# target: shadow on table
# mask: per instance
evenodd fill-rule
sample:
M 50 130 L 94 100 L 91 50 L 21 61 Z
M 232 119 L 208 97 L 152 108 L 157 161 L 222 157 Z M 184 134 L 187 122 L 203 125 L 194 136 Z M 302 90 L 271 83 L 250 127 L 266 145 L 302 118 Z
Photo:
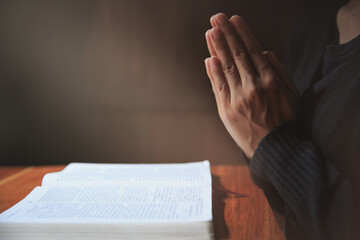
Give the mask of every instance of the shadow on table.
M 215 239 L 225 239 L 229 237 L 229 230 L 227 225 L 226 224 L 224 213 L 225 213 L 225 203 L 224 199 L 228 196 L 225 192 L 221 191 L 218 190 L 219 187 L 223 187 L 220 182 L 220 177 L 212 174 L 213 199 L 213 209 L 212 207 L 213 215 L 214 227 Z

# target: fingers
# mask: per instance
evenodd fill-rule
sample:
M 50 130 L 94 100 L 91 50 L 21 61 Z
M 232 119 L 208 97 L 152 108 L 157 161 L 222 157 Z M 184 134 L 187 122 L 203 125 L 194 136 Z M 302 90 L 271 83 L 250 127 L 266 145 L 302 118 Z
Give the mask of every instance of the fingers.
M 237 86 L 241 86 L 246 89 L 251 89 L 257 83 L 255 82 L 264 83 L 271 80 L 276 73 L 272 66 L 269 59 L 264 55 L 260 46 L 251 33 L 246 24 L 239 16 L 234 16 L 229 20 L 225 14 L 220 13 L 211 17 L 210 22 L 213 28 L 206 33 L 206 39 L 209 51 L 211 56 L 217 56 L 217 58 L 221 63 L 223 74 L 228 83 L 231 92 L 238 92 Z M 285 83 L 292 91 L 296 90 L 292 83 Z M 285 81 L 291 81 L 288 76 Z M 273 63 L 276 64 L 273 58 Z
M 279 76 L 281 80 L 288 89 L 291 92 L 297 96 L 299 96 L 299 93 L 296 87 L 292 81 L 290 75 L 289 75 L 287 70 L 284 65 L 280 62 L 278 60 L 274 53 L 270 51 L 266 51 L 265 53 L 264 51 L 264 56 L 267 58 L 272 67 L 278 75 Z
M 220 13 L 214 16 L 214 21 L 218 27 L 212 28 L 214 29 L 219 28 L 224 36 L 224 40 L 220 39 L 217 41 L 225 41 L 221 44 L 225 44 L 228 46 L 228 50 L 232 58 L 236 65 L 242 81 L 249 81 L 254 79 L 247 77 L 250 76 L 256 76 L 256 73 L 249 57 L 248 52 L 246 48 L 243 44 L 239 36 L 235 31 L 233 26 L 229 21 L 225 14 Z M 216 53 L 219 50 L 214 45 Z M 219 55 L 221 61 L 223 60 Z M 215 42 L 212 43 L 215 45 Z
M 233 16 L 230 20 L 237 34 L 238 35 L 245 46 L 248 53 L 249 54 L 255 68 L 257 72 L 261 77 L 267 74 L 269 74 L 269 70 L 271 73 L 271 68 L 269 68 L 269 66 L 268 62 L 264 56 L 262 52 L 261 48 L 259 44 L 255 39 L 244 21 L 238 16 Z
M 210 55 L 211 56 L 216 56 L 216 53 L 211 40 L 210 31 L 212 30 L 208 30 L 205 34 L 206 41 L 207 45 Z
M 216 15 L 213 15 L 210 19 L 210 23 L 212 27 L 216 27 L 217 26 L 214 20 L 214 16 Z
M 236 66 L 232 57 L 229 50 L 228 45 L 220 29 L 216 27 L 211 30 L 211 40 L 217 56 L 221 63 L 223 73 L 229 85 L 230 89 L 236 89 L 236 88 L 241 82 L 240 77 L 237 66 Z
M 210 57 L 212 58 L 207 58 L 205 61 L 205 65 L 208 77 L 209 77 L 212 85 L 213 91 L 215 96 L 219 111 L 220 111 L 221 107 L 225 106 L 229 103 L 230 99 L 230 90 L 222 70 L 221 64 L 217 57 Z
M 216 53 L 213 46 L 210 35 L 210 30 L 208 30 L 205 35 L 208 49 L 211 56 L 216 56 Z M 210 23 L 212 27 L 216 27 L 216 25 L 214 21 L 214 14 L 210 19 Z
M 214 81 L 211 70 L 210 65 L 210 58 L 206 58 L 205 61 L 205 65 L 207 74 L 210 80 L 212 87 L 212 89 L 214 93 L 217 104 L 221 103 L 219 101 L 219 99 L 218 94 L 215 87 Z
M 244 21 L 240 16 L 234 15 L 236 16 L 232 16 L 229 21 L 231 22 L 235 29 L 235 30 L 240 37 L 247 49 L 258 51 L 261 53 L 261 49 L 260 45 L 256 40 L 250 31 L 247 25 Z

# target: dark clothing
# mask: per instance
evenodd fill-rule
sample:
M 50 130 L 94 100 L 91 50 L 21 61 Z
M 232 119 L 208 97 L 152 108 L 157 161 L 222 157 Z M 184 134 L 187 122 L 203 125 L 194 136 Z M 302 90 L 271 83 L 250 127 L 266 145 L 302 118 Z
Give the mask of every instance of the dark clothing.
M 250 164 L 250 169 L 254 182 L 263 189 L 268 198 L 271 205 L 284 214 L 286 219 L 285 232 L 287 239 L 360 239 L 360 95 L 360 35 L 348 43 L 337 45 L 336 13 L 345 1 L 328 1 L 326 7 L 316 8 L 314 18 L 309 19 L 303 30 L 298 31 L 289 48 L 288 66 L 297 87 L 302 95 L 300 111 L 296 122 L 288 122 L 277 128 L 270 133 L 262 140 L 257 149 Z

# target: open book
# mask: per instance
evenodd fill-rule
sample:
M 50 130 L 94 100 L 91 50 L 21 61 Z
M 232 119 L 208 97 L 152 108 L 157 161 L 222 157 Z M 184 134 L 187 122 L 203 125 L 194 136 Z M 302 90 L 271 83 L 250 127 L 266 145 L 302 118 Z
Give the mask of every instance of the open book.
M 20 202 L 0 215 L 0 239 L 213 239 L 212 212 L 212 198 L 210 166 L 208 161 L 178 164 L 105 164 L 71 163 L 62 172 L 50 173 L 44 176 L 41 187 L 37 187 Z

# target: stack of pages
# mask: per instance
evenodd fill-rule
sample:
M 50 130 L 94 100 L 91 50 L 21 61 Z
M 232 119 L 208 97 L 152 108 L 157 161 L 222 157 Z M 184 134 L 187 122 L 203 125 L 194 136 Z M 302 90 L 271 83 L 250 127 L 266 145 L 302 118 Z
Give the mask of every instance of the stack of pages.
M 210 166 L 209 161 L 179 164 L 103 164 L 71 163 L 62 172 L 50 173 L 44 176 L 41 187 L 37 187 L 24 199 L 17 204 L 0 215 L 0 239 L 103 239 L 213 239 L 212 212 L 212 198 Z

